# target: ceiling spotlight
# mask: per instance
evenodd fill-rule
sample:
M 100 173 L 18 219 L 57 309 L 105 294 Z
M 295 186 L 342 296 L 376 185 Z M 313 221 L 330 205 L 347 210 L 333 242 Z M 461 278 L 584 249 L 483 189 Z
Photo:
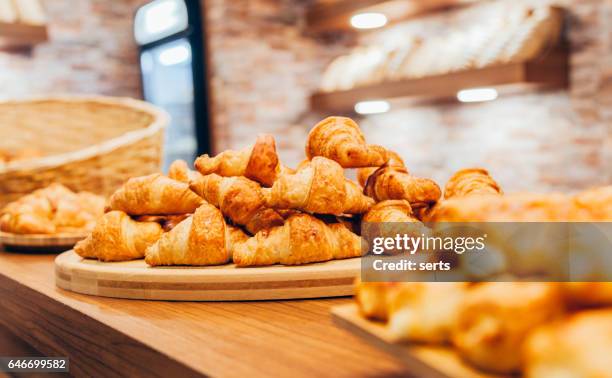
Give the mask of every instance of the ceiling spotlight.
M 496 89 L 492 88 L 474 88 L 461 90 L 457 93 L 457 99 L 462 102 L 479 102 L 490 101 L 494 100 L 498 97 L 498 93 Z
M 390 106 L 389 102 L 382 100 L 373 100 L 371 101 L 362 101 L 355 104 L 354 109 L 356 113 L 364 115 L 374 114 L 378 114 L 387 112 L 390 110 Z
M 380 13 L 369 12 L 365 13 L 356 14 L 352 16 L 350 22 L 352 27 L 359 29 L 371 29 L 378 28 L 382 27 L 387 24 L 387 18 L 384 14 Z

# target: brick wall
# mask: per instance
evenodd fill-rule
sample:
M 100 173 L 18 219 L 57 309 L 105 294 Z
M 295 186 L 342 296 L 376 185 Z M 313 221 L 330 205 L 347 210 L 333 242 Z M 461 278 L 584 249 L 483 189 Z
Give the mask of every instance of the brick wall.
M 359 119 L 369 140 L 400 151 L 415 174 L 433 177 L 442 183 L 456 168 L 472 165 L 484 166 L 490 169 L 508 191 L 529 190 L 575 189 L 612 181 L 612 35 L 612 4 L 605 0 L 556 0 L 569 9 L 568 37 L 572 46 L 571 65 L 571 89 L 566 91 L 524 94 L 501 98 L 491 103 L 471 105 L 449 104 L 445 105 L 395 108 L 388 114 Z M 332 58 L 348 50 L 356 41 L 343 35 L 322 40 L 307 34 L 304 23 L 305 0 L 207 0 L 211 51 L 211 68 L 216 124 L 215 131 L 216 149 L 239 148 L 251 143 L 257 133 L 268 132 L 276 134 L 281 157 L 287 164 L 294 165 L 302 159 L 305 136 L 313 123 L 327 115 L 310 112 L 307 99 L 318 84 L 322 71 Z M 140 87 L 136 50 L 131 34 L 133 12 L 144 0 L 43 0 L 50 19 L 51 40 L 27 52 L 0 52 L 0 97 L 59 92 L 96 93 L 140 97 Z M 440 21 L 455 18 L 451 13 L 408 22 L 405 27 L 431 34 L 439 32 Z M 361 36 L 364 41 L 375 41 L 385 30 Z M 530 3 L 542 3 L 549 0 L 529 0 Z
M 612 181 L 612 24 L 612 4 L 605 0 L 556 1 L 569 8 L 568 36 L 572 46 L 571 65 L 571 89 L 567 91 L 523 94 L 501 98 L 491 103 L 470 105 L 461 104 L 395 108 L 389 114 L 366 117 L 359 120 L 369 140 L 389 147 L 401 153 L 415 174 L 431 176 L 443 184 L 454 169 L 467 166 L 483 166 L 489 168 L 507 190 L 571 190 Z M 304 139 L 309 127 L 326 114 L 315 114 L 308 109 L 308 96 L 318 83 L 322 69 L 333 57 L 347 50 L 353 41 L 341 38 L 333 42 L 312 39 L 305 33 L 303 22 L 304 2 L 263 0 L 247 1 L 211 0 L 210 13 L 213 84 L 216 103 L 218 149 L 241 147 L 251 142 L 258 132 L 271 132 L 278 136 L 281 156 L 288 164 L 296 164 L 303 156 Z M 478 22 L 449 13 L 412 21 L 403 27 L 428 35 L 443 32 L 440 24 L 456 18 L 455 27 L 461 27 L 461 22 Z M 362 36 L 363 41 L 371 42 L 388 30 Z M 533 4 L 542 3 L 546 0 L 528 0 Z
M 136 97 L 140 97 L 140 81 L 137 63 L 137 51 L 132 36 L 132 20 L 136 7 L 146 0 L 42 0 L 49 19 L 50 41 L 28 50 L 6 52 L 0 51 L 0 98 L 53 93 L 93 93 Z

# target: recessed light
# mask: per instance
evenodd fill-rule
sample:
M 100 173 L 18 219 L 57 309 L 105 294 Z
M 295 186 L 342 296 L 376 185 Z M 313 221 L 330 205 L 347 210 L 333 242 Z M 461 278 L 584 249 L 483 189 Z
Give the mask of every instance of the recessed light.
M 498 93 L 496 89 L 492 88 L 474 88 L 461 90 L 457 93 L 457 99 L 462 102 L 479 102 L 490 101 L 494 100 L 498 97 Z
M 355 104 L 354 109 L 356 113 L 364 115 L 372 114 L 376 114 L 388 112 L 390 110 L 390 106 L 389 102 L 382 100 L 372 100 L 370 101 L 362 101 Z
M 355 28 L 362 29 L 371 29 L 378 28 L 382 27 L 387 24 L 387 18 L 384 14 L 380 13 L 369 12 L 365 13 L 356 14 L 352 16 L 350 21 L 351 25 Z

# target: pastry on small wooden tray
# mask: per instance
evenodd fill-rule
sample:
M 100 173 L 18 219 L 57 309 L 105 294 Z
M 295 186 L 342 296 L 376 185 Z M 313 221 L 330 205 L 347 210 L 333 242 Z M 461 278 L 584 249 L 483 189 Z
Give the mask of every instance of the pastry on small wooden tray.
M 34 192 L 6 205 L 0 212 L 0 243 L 8 248 L 24 250 L 30 249 L 37 250 L 63 250 L 72 246 L 87 235 L 93 228 L 96 218 L 104 213 L 104 198 L 88 192 L 75 193 L 61 184 L 53 184 L 48 187 L 34 191 Z

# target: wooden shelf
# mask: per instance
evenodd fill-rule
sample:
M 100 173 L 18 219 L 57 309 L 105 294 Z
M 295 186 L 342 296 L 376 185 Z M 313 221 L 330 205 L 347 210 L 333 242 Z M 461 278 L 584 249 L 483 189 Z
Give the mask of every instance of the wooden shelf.
M 311 96 L 311 107 L 316 110 L 323 111 L 335 111 L 344 112 L 351 111 L 356 103 L 360 101 L 382 99 L 388 100 L 406 98 L 429 101 L 434 100 L 447 100 L 455 97 L 458 90 L 480 87 L 494 87 L 503 92 L 504 89 L 545 88 L 566 88 L 568 84 L 568 50 L 565 46 L 556 48 L 543 56 L 533 61 L 492 66 L 478 69 L 460 71 L 446 74 L 415 79 L 408 79 L 390 82 L 384 82 L 377 84 L 345 90 L 332 92 L 318 92 Z
M 353 30 L 350 25 L 350 19 L 353 14 L 360 12 L 379 12 L 385 14 L 390 22 L 402 20 L 428 13 L 476 2 L 478 0 L 344 0 L 332 2 L 317 2 L 307 11 L 307 26 L 309 31 L 316 32 L 320 32 L 340 30 Z
M 0 22 L 0 47 L 23 47 L 30 46 L 47 41 L 48 37 L 47 29 L 46 25 L 37 25 L 21 23 L 10 23 Z

